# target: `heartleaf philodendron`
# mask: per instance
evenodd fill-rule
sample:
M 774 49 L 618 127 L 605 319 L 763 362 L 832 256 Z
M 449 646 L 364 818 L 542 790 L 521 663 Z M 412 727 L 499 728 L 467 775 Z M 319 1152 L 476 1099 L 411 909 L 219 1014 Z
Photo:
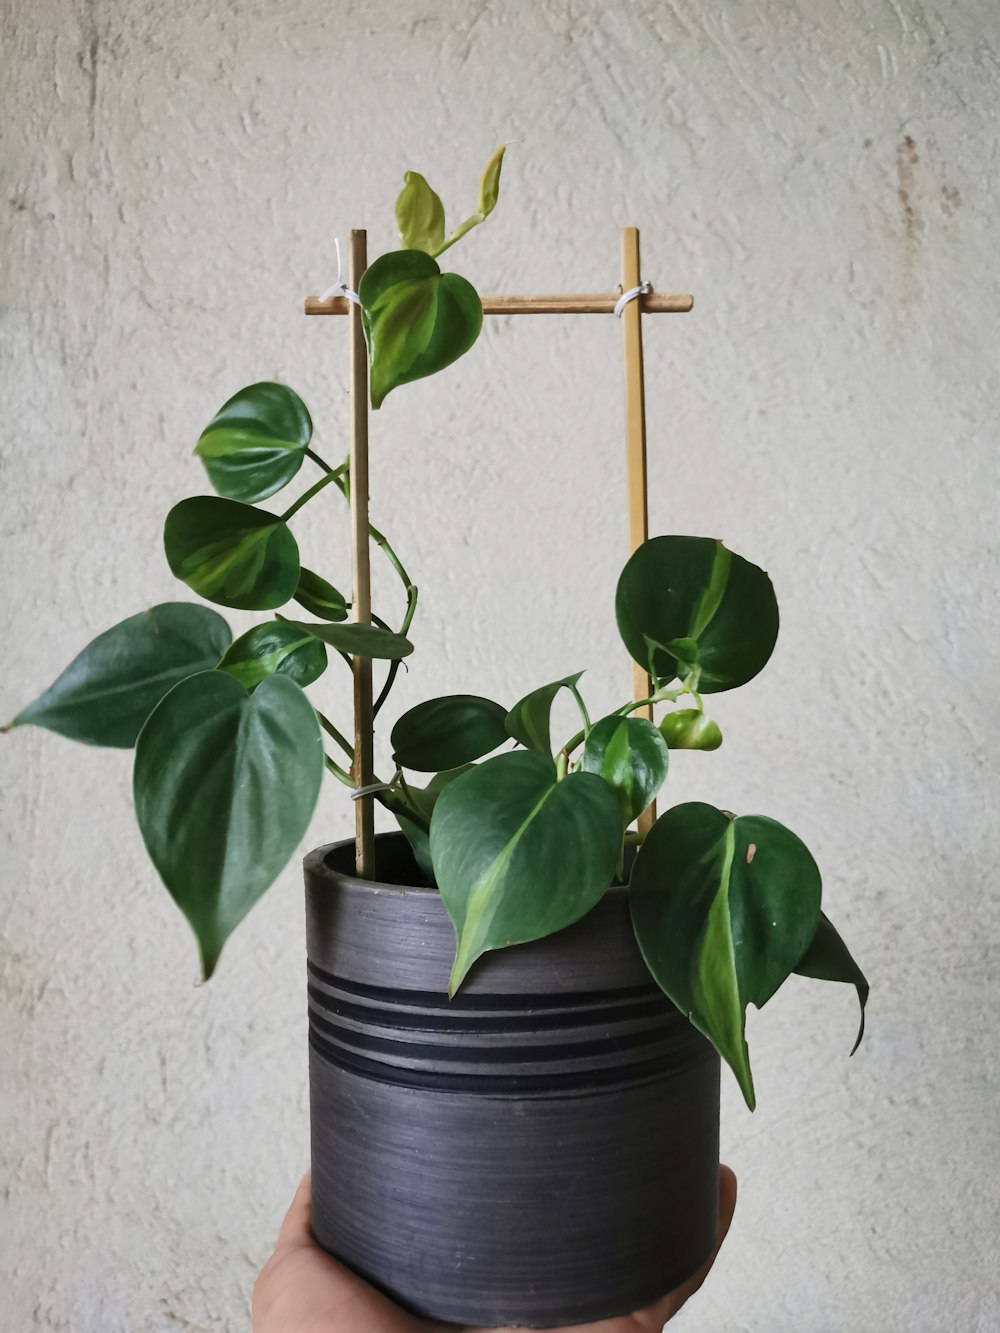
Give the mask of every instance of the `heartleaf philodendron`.
M 540 751 L 547 755 L 551 753 L 551 711 L 556 697 L 563 688 L 573 690 L 584 673 L 581 671 L 535 689 L 516 703 L 506 716 L 506 727 L 511 737 L 527 748 Z
M 244 610 L 268 610 L 284 605 L 293 595 L 299 582 L 300 572 L 297 542 L 282 518 L 233 500 L 211 497 L 195 497 L 176 504 L 168 515 L 164 530 L 164 548 L 171 571 L 202 597 L 218 604 Z
M 256 626 L 234 642 L 219 662 L 218 668 L 235 678 L 248 690 L 252 690 L 271 674 L 287 675 L 301 687 L 312 684 L 327 667 L 326 648 L 316 637 L 284 621 L 273 621 Z
M 283 488 L 299 471 L 312 435 L 312 423 L 305 405 L 296 393 L 280 383 L 262 382 L 247 387 L 228 400 L 204 430 L 195 448 L 215 489 L 220 496 L 247 503 L 263 500 Z
M 488 754 L 509 740 L 505 724 L 506 711 L 504 707 L 480 696 L 466 695 L 451 695 L 425 701 L 406 712 L 395 724 L 391 736 L 394 760 L 401 767 L 424 772 L 436 772 L 455 769 Z
M 440 252 L 444 242 L 445 222 L 444 208 L 440 199 L 420 173 L 408 170 L 404 177 L 404 187 L 396 201 L 395 210 L 401 248 L 405 250 L 418 250 L 432 256 Z
M 347 619 L 348 611 L 345 597 L 329 582 L 305 567 L 301 567 L 299 579 L 294 595 L 294 600 L 308 612 L 326 621 L 339 622 Z
M 707 717 L 699 709 L 679 709 L 666 714 L 659 726 L 659 732 L 669 749 L 712 751 L 720 747 L 723 739 L 721 731 L 717 723 Z
M 582 758 L 582 771 L 596 773 L 609 785 L 617 797 L 625 826 L 631 823 L 652 802 L 667 776 L 669 757 L 667 746 L 656 727 L 646 719 L 613 714 L 595 723 L 586 738 Z
M 806 951 L 794 968 L 796 974 L 815 979 L 848 983 L 855 987 L 860 1007 L 860 1019 L 858 1033 L 850 1054 L 854 1054 L 863 1038 L 865 1027 L 865 1011 L 870 988 L 865 976 L 851 955 L 839 934 L 822 911 L 815 934 Z

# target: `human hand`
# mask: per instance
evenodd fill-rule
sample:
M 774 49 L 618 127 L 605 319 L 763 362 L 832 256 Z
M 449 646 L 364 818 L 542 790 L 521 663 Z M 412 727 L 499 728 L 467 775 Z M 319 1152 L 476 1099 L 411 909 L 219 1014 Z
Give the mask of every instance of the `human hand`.
M 308 1173 L 300 1184 L 283 1223 L 273 1253 L 260 1272 L 253 1291 L 253 1333 L 401 1333 L 456 1333 L 456 1326 L 410 1316 L 320 1249 L 311 1233 L 311 1181 Z M 714 1250 L 700 1270 L 674 1291 L 645 1309 L 623 1317 L 558 1330 L 554 1333 L 659 1333 L 663 1326 L 700 1287 L 712 1266 L 731 1223 L 736 1201 L 736 1177 L 729 1167 L 721 1166 L 719 1224 Z M 501 1333 L 505 1330 L 465 1330 L 459 1333 Z

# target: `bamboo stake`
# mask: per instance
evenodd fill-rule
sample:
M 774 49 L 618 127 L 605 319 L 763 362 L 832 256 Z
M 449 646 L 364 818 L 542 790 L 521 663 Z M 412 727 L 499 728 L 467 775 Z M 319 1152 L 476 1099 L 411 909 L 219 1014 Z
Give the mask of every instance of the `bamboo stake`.
M 371 623 L 370 552 L 368 526 L 369 492 L 368 455 L 368 374 L 367 353 L 360 306 L 351 302 L 349 322 L 351 439 L 350 456 L 350 500 L 353 580 L 352 619 L 360 623 Z M 371 660 L 356 655 L 353 659 L 354 687 L 355 756 L 351 774 L 357 788 L 373 783 L 373 701 Z M 374 802 L 372 794 L 355 799 L 356 821 L 356 871 L 359 878 L 372 878 L 374 874 Z M 367 264 L 366 231 L 352 228 L 349 240 L 349 284 L 356 293 Z
M 640 297 L 628 303 L 622 313 L 624 357 L 629 552 L 634 552 L 648 537 L 647 469 L 642 338 Z M 639 229 L 628 226 L 621 233 L 622 291 L 628 291 L 640 283 Z M 633 700 L 648 698 L 653 693 L 651 677 L 640 665 L 632 663 Z M 656 820 L 655 802 L 638 817 L 639 834 L 646 834 Z M 651 721 L 653 717 L 652 704 L 635 713 Z
M 520 295 L 487 295 L 481 297 L 484 314 L 496 315 L 541 314 L 612 314 L 619 294 L 596 294 Z M 652 292 L 638 298 L 631 304 L 641 308 L 643 313 L 689 313 L 693 307 L 693 297 L 689 294 L 661 294 Z M 306 315 L 348 315 L 352 303 L 345 297 L 334 297 L 322 303 L 317 296 L 308 296 L 303 304 Z

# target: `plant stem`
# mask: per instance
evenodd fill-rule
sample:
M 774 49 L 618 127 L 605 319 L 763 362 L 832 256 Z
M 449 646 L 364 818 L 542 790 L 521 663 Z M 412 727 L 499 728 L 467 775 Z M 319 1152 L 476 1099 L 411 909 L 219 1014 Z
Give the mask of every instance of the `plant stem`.
M 325 754 L 324 759 L 325 767 L 340 781 L 349 788 L 354 789 L 354 783 L 350 775 L 335 762 L 330 756 Z
M 461 224 L 433 255 L 432 257 L 436 259 L 471 230 L 485 220 L 481 214 L 475 213 Z
M 334 470 L 330 470 L 291 505 L 281 516 L 282 521 L 286 522 L 318 493 L 328 485 L 339 480 L 339 473 Z
M 328 733 L 353 762 L 354 758 L 354 751 L 353 747 L 329 719 L 318 709 L 314 709 L 322 729 Z
M 591 722 L 589 714 L 581 694 L 577 686 L 573 683 L 569 688 L 576 702 L 584 724 L 583 731 L 585 740 L 591 729 Z

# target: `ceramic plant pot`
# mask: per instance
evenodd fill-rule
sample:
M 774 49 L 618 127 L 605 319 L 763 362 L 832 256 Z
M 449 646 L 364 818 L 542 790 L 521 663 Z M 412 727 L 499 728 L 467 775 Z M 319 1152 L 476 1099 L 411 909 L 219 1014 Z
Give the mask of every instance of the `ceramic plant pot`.
M 718 1207 L 719 1060 L 714 1050 L 653 984 L 633 939 L 626 890 L 615 887 L 582 921 L 549 939 L 489 954 L 476 965 L 452 1002 L 446 998 L 455 935 L 438 893 L 424 882 L 401 834 L 377 838 L 378 882 L 353 878 L 354 841 L 319 848 L 306 858 L 314 1234 L 323 1247 L 411 1312 L 459 1323 L 545 1327 L 618 1316 L 653 1302 L 699 1268 L 713 1247 Z

